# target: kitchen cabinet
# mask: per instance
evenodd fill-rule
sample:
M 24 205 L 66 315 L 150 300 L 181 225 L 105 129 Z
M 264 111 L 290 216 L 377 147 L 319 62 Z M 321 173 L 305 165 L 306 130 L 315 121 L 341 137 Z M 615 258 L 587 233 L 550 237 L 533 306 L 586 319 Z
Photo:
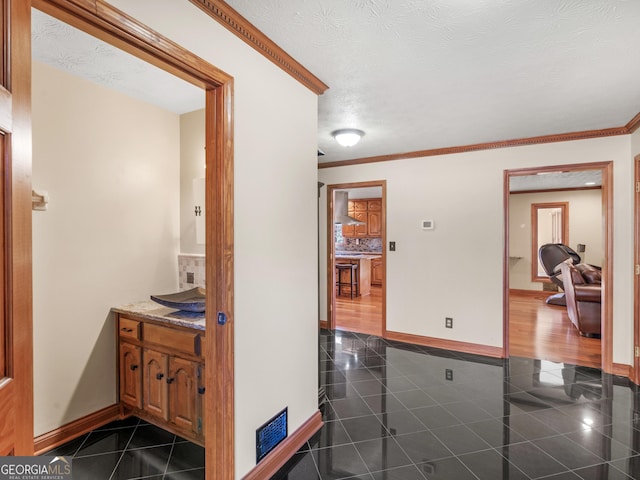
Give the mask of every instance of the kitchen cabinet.
M 119 377 L 120 393 L 120 401 L 135 408 L 142 408 L 142 397 L 141 393 L 142 381 L 142 366 L 141 347 L 125 342 L 120 342 L 120 373 Z
M 361 225 L 343 225 L 342 230 L 343 237 L 353 237 L 357 238 L 368 237 L 381 237 L 382 233 L 382 203 L 381 199 L 364 199 L 360 200 L 350 200 L 348 203 L 348 215 L 365 223 Z
M 359 296 L 366 296 L 370 294 L 371 286 L 371 258 L 364 256 L 356 256 L 342 255 L 337 257 L 336 255 L 335 264 L 357 264 L 358 266 L 356 273 L 356 280 L 358 284 L 358 290 Z M 349 283 L 349 271 L 345 271 L 340 274 L 344 276 L 339 280 L 343 283 Z M 343 294 L 350 293 L 349 287 L 343 287 Z
M 384 268 L 382 258 L 375 258 L 371 260 L 371 284 L 381 286 L 383 282 L 384 276 Z
M 203 346 L 205 337 L 203 331 L 174 325 L 166 325 L 140 317 L 125 316 L 120 314 L 118 319 L 119 339 L 119 397 L 123 415 L 135 415 L 204 446 L 203 418 L 204 372 Z

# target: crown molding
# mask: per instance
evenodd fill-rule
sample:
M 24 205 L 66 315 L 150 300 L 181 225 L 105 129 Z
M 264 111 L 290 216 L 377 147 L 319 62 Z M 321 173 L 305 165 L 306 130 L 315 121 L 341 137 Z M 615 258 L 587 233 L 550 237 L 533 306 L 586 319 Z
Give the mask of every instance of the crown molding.
M 629 126 L 633 124 L 637 129 L 640 125 L 640 113 L 626 126 L 597 130 L 593 130 L 541 136 L 494 142 L 490 142 L 467 145 L 424 150 L 395 154 L 384 155 L 339 161 L 318 163 L 318 169 L 347 166 L 415 158 L 444 155 L 503 148 L 560 142 L 623 135 L 632 133 Z
M 220 0 L 189 0 L 194 4 L 245 42 L 295 79 L 315 93 L 319 95 L 325 92 L 329 87 L 298 62 L 224 1 Z
M 640 111 L 636 116 L 629 121 L 625 127 L 628 131 L 629 134 L 634 133 L 639 127 L 640 129 Z

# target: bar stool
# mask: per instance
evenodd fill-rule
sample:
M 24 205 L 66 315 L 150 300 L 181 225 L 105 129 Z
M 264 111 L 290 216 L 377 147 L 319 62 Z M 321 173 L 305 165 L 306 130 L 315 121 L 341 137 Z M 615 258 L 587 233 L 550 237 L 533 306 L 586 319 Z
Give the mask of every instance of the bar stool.
M 336 274 L 337 278 L 336 285 L 338 288 L 338 296 L 342 296 L 342 287 L 350 286 L 350 298 L 353 299 L 354 295 L 354 287 L 355 289 L 356 298 L 359 294 L 359 290 L 357 276 L 358 264 L 352 264 L 336 264 Z M 349 282 L 344 282 L 342 279 L 343 276 L 342 273 L 347 271 L 349 272 Z

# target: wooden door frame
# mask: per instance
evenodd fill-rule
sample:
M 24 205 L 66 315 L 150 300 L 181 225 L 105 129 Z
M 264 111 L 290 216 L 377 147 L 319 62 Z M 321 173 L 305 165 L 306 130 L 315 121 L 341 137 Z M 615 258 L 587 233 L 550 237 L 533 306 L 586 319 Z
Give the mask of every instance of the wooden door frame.
M 33 365 L 32 280 L 31 163 L 31 71 L 30 4 L 21 0 L 0 0 L 3 34 L 2 42 L 3 52 L 0 70 L 0 127 L 3 133 L 2 184 L 0 188 L 2 219 L 2 309 L 3 320 L 0 325 L 3 331 L 0 337 L 5 347 L 2 352 L 5 362 L 0 375 L 0 455 L 33 455 Z
M 206 325 L 207 339 L 205 352 L 206 372 L 205 419 L 206 447 L 206 478 L 232 479 L 235 473 L 234 458 L 234 284 L 233 277 L 234 257 L 233 234 L 233 78 L 215 67 L 102 0 L 32 0 L 32 6 L 205 90 L 206 200 Z M 10 215 L 25 216 L 27 205 L 14 205 Z M 217 312 L 223 312 L 227 319 L 226 325 L 218 325 Z M 27 216 L 31 217 L 31 203 Z M 29 250 L 29 267 L 31 262 Z
M 602 324 L 601 347 L 601 369 L 607 373 L 613 373 L 613 249 L 613 161 L 560 165 L 504 170 L 503 194 L 504 214 L 503 277 L 503 358 L 509 358 L 509 195 L 509 181 L 512 176 L 534 175 L 538 173 L 595 170 L 600 170 L 602 174 L 602 208 L 604 236 L 604 263 L 602 267 L 603 274 L 602 283 Z
M 634 157 L 634 268 L 636 271 L 634 273 L 634 331 L 633 360 L 632 371 L 630 376 L 632 381 L 636 384 L 640 384 L 640 357 L 636 352 L 640 345 L 640 276 L 637 270 L 640 263 L 640 194 L 638 186 L 640 183 L 640 154 Z
M 339 190 L 357 188 L 378 187 L 382 187 L 382 216 L 381 220 L 382 234 L 382 254 L 383 272 L 382 297 L 381 336 L 385 338 L 387 334 L 386 321 L 387 261 L 386 248 L 386 180 L 381 180 L 377 181 L 372 181 L 327 185 L 327 270 L 327 327 L 332 330 L 336 328 L 335 304 L 335 272 L 334 263 L 335 253 L 334 230 L 334 214 L 333 206 L 334 191 Z

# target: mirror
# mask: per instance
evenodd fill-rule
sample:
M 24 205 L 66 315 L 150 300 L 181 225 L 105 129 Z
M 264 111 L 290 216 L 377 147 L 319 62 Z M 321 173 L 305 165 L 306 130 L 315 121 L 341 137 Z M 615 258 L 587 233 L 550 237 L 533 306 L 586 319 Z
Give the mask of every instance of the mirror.
M 538 259 L 538 253 L 540 246 L 549 243 L 562 243 L 566 245 L 569 243 L 568 234 L 568 202 L 558 202 L 554 203 L 535 203 L 531 205 L 532 223 L 532 239 L 531 243 L 532 247 L 532 281 L 545 282 L 550 281 Z

